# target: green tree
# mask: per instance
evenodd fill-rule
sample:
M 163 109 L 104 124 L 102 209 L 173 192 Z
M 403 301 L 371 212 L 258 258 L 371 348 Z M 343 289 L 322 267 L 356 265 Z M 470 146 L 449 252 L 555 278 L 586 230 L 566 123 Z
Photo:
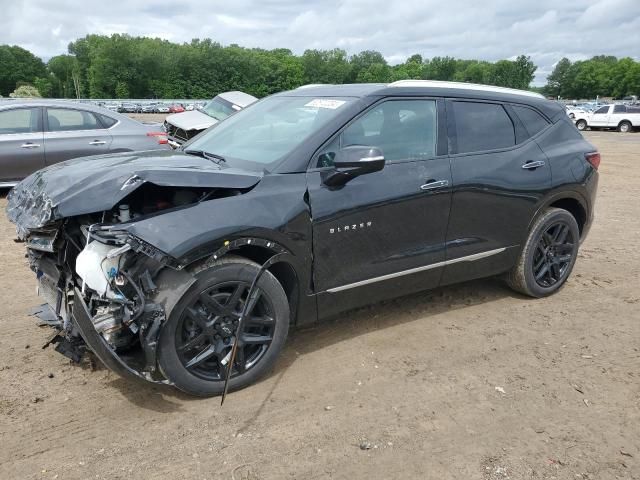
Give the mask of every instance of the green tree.
M 12 98 L 37 98 L 41 97 L 41 96 L 37 88 L 32 85 L 25 84 L 18 87 L 12 92 L 8 95 Z
M 36 77 L 47 77 L 46 69 L 42 60 L 34 55 L 29 51 L 17 46 L 0 45 L 0 94 L 7 95 L 15 89 L 19 82 L 33 82 Z

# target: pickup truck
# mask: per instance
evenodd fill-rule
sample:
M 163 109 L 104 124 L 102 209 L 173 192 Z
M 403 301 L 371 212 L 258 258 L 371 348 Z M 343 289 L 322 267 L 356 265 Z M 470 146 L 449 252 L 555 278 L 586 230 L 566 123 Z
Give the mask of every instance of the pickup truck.
M 592 129 L 615 129 L 624 133 L 631 132 L 636 128 L 640 128 L 640 108 L 617 104 L 603 106 L 597 109 L 593 112 L 576 112 L 574 120 L 577 128 L 582 131 L 588 127 Z

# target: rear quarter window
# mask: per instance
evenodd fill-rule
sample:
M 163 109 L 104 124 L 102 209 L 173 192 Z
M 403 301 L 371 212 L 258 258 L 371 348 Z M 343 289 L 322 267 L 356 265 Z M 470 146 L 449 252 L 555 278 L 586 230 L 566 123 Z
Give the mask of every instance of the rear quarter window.
M 116 124 L 117 122 L 118 121 L 106 115 L 101 114 L 97 114 L 98 117 L 104 128 L 109 128 Z
M 549 122 L 538 112 L 530 108 L 522 106 L 512 105 L 513 109 L 522 122 L 530 137 L 533 136 L 548 126 Z
M 513 123 L 502 105 L 491 103 L 468 102 L 452 101 L 457 141 L 457 153 L 464 153 L 491 150 L 510 147 L 515 145 L 515 131 Z

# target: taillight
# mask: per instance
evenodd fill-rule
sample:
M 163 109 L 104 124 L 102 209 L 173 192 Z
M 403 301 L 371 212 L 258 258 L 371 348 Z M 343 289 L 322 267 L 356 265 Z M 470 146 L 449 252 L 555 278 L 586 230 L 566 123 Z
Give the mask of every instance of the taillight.
M 154 137 L 158 140 L 158 144 L 168 144 L 167 134 L 164 132 L 148 132 L 146 135 L 149 137 Z
M 601 160 L 601 156 L 599 152 L 592 152 L 590 153 L 586 153 L 585 156 L 586 160 L 597 170 L 599 167 Z

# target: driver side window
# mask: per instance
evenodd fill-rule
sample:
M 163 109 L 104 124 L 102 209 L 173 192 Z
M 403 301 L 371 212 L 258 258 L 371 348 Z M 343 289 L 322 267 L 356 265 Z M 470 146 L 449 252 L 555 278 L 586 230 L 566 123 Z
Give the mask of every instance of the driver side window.
M 388 100 L 378 105 L 353 122 L 335 139 L 325 148 L 318 158 L 317 167 L 328 167 L 333 165 L 333 160 L 338 149 L 356 145 L 377 147 L 381 149 L 387 162 L 424 160 L 435 156 L 437 128 L 436 119 L 436 100 Z

